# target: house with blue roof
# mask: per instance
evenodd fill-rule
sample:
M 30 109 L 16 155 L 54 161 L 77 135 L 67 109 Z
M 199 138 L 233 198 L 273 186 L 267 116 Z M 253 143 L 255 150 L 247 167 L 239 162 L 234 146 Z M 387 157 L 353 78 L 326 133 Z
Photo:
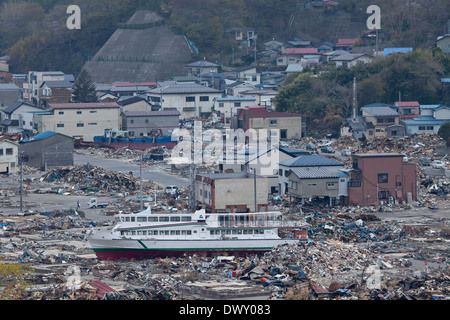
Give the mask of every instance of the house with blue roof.
M 404 120 L 402 121 L 405 126 L 406 134 L 410 135 L 414 134 L 425 133 L 432 133 L 437 134 L 441 125 L 450 120 L 450 107 L 442 104 L 438 104 L 434 105 L 420 105 L 420 117 Z
M 317 173 L 317 178 L 321 178 L 321 174 L 322 175 L 329 172 L 331 174 L 336 178 L 338 177 L 337 172 L 344 169 L 344 164 L 337 161 L 336 160 L 319 155 L 313 154 L 315 155 L 303 155 L 293 158 L 282 161 L 279 163 L 278 178 L 278 185 L 279 193 L 289 195 L 289 191 L 292 186 L 292 184 L 289 179 L 292 170 L 298 168 L 306 169 L 307 167 Z M 336 184 L 336 189 L 338 186 Z

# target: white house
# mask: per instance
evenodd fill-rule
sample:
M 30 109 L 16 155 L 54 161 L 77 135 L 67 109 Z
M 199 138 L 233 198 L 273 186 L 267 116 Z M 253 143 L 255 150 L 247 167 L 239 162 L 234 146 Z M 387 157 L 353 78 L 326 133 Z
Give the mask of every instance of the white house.
M 200 117 L 206 117 L 210 115 L 213 110 L 214 103 L 214 99 L 222 97 L 222 91 L 197 84 L 187 83 L 189 84 L 181 84 L 173 82 L 169 82 L 158 88 L 152 89 L 147 91 L 147 99 L 152 103 L 156 103 L 161 105 L 163 110 L 178 110 L 180 113 L 180 119 L 194 118 L 195 116 Z
M 330 61 L 336 63 L 337 68 L 338 67 L 342 66 L 343 67 L 352 67 L 356 65 L 356 64 L 360 62 L 364 63 L 368 63 L 372 61 L 373 57 L 370 56 L 366 54 L 360 53 L 348 53 L 346 54 L 340 55 L 336 57 L 331 58 Z
M 8 140 L 0 141 L 0 173 L 4 173 L 8 174 L 16 171 L 18 166 L 18 148 L 20 146 L 16 143 Z
M 244 108 L 248 106 L 252 106 L 256 105 L 256 97 L 225 97 L 221 98 L 214 98 L 214 111 L 219 113 L 224 116 L 225 124 L 230 124 L 230 122 L 233 117 L 237 113 L 237 109 Z
M 420 105 L 420 117 L 412 118 L 414 119 L 402 120 L 405 126 L 406 134 L 410 135 L 414 134 L 423 133 L 433 133 L 437 134 L 441 125 L 450 120 L 450 107 L 445 105 L 440 104 L 438 105 Z
M 7 108 L 2 111 L 2 120 L 0 124 L 4 129 L 8 133 L 17 133 L 25 131 L 31 132 L 34 128 L 33 116 L 33 112 L 42 111 L 43 109 L 24 102 L 15 102 Z

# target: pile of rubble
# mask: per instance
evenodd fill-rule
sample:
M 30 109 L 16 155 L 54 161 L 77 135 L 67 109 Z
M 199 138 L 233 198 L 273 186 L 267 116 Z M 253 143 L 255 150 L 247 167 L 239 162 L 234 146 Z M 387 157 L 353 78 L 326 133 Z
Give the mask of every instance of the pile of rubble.
M 137 179 L 128 174 L 117 172 L 109 172 L 100 167 L 89 164 L 65 167 L 60 167 L 49 170 L 42 176 L 40 180 L 45 182 L 66 183 L 75 186 L 76 190 L 86 190 L 101 191 L 113 193 L 124 192 L 133 192 L 139 190 L 139 183 Z

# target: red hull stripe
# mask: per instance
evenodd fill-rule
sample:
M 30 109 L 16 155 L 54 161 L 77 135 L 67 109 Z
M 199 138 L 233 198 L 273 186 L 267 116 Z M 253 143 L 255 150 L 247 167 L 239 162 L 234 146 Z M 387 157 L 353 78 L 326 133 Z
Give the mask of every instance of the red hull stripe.
M 215 250 L 207 249 L 178 250 L 158 250 L 138 249 L 130 250 L 132 249 L 125 250 L 109 249 L 111 250 L 103 249 L 101 250 L 93 249 L 97 257 L 102 260 L 125 260 L 155 258 L 173 257 L 185 255 L 191 255 L 196 254 L 198 255 L 209 256 L 217 254 L 227 254 L 239 256 L 243 256 L 254 253 L 263 253 L 272 250 L 272 248 L 255 248 L 247 249 L 244 248 L 240 249 L 219 249 Z

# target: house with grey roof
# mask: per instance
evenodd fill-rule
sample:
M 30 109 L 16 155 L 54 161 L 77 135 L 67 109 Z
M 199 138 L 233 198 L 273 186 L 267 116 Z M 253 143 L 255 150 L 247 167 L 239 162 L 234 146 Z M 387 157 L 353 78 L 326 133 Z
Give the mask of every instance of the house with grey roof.
M 10 83 L 12 84 L 0 84 L 0 106 L 8 106 L 14 102 L 18 101 L 21 95 L 21 91 L 19 87 L 17 85 Z
M 1 111 L 1 118 L 0 127 L 4 132 L 9 133 L 23 133 L 26 135 L 32 132 L 34 128 L 33 112 L 44 110 L 39 107 L 23 102 L 18 101 L 13 103 L 8 107 Z
M 337 180 L 337 172 L 344 169 L 344 164 L 332 159 L 319 155 L 302 155 L 297 157 L 282 161 L 279 163 L 278 178 L 279 190 L 280 194 L 284 194 L 289 195 L 290 190 L 293 186 L 290 182 L 289 178 L 292 170 L 297 168 L 313 170 L 312 173 L 316 173 L 318 178 L 324 178 L 325 172 L 328 176 L 329 171 Z M 296 194 L 299 195 L 298 191 Z M 338 185 L 335 186 L 338 188 Z
M 376 137 L 397 136 L 405 136 L 405 129 L 404 125 L 400 123 L 400 114 L 392 108 L 388 106 L 377 106 L 375 107 L 361 107 L 362 116 L 365 122 L 373 124 L 373 130 L 368 130 L 365 136 L 369 139 L 372 139 Z
M 176 110 L 163 110 L 161 111 L 126 111 L 122 112 L 122 130 L 128 131 L 128 137 L 134 138 L 172 135 L 175 128 L 179 128 L 179 119 L 180 113 Z
M 214 72 L 218 72 L 219 65 L 210 62 L 205 60 L 200 60 L 195 62 L 187 64 L 186 65 L 187 71 L 187 75 L 190 76 L 198 76 L 207 73 Z
M 367 54 L 361 53 L 347 53 L 332 58 L 328 61 L 335 63 L 337 67 L 351 67 L 355 66 L 358 62 L 364 63 L 368 63 L 372 61 L 373 57 Z

